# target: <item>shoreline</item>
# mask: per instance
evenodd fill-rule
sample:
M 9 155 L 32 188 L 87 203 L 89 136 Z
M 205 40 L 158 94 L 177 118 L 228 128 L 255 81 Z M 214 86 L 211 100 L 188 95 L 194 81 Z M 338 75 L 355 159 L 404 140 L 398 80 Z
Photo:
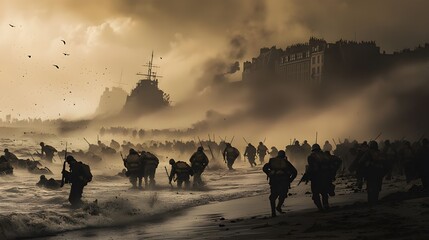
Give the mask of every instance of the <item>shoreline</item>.
M 313 204 L 309 196 L 305 198 L 287 198 L 283 209 L 286 213 L 274 218 L 270 218 L 269 203 L 267 194 L 207 204 L 175 211 L 139 222 L 132 225 L 70 231 L 57 234 L 43 239 L 106 239 L 106 235 L 113 239 L 192 239 L 196 238 L 205 239 L 275 239 L 288 237 L 295 239 L 307 238 L 344 239 L 383 239 L 387 238 L 404 239 L 426 239 L 429 235 L 429 230 L 426 230 L 429 225 L 429 210 L 428 197 L 414 197 L 402 192 L 384 193 L 387 200 L 383 200 L 375 206 L 369 206 L 365 201 L 366 193 L 338 196 L 331 199 L 331 210 L 324 212 L 319 212 Z

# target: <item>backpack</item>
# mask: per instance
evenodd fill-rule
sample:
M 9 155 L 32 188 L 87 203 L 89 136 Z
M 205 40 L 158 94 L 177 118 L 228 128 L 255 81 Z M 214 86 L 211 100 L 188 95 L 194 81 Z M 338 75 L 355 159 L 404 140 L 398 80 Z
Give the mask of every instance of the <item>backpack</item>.
M 159 160 L 155 155 L 149 152 L 142 152 L 141 155 L 142 158 L 145 166 L 151 165 L 156 167 L 157 165 L 158 167 Z
M 90 169 L 89 165 L 82 163 L 81 162 L 82 170 L 82 175 L 84 179 L 85 182 L 87 183 L 92 181 L 93 176 L 90 170 Z
M 176 161 L 176 172 L 179 173 L 187 173 L 189 171 L 190 167 L 187 163 L 182 161 L 178 161 L 177 163 Z

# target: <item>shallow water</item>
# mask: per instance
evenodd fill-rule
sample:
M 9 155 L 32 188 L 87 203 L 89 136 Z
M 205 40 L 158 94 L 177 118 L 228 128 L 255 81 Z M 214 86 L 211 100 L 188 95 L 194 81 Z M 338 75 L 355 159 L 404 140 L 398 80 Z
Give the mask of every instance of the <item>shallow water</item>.
M 216 218 L 221 211 L 216 211 L 216 203 L 239 198 L 264 195 L 268 193 L 269 188 L 265 174 L 261 170 L 261 165 L 251 169 L 244 161 L 237 161 L 235 165 L 237 171 L 230 171 L 221 168 L 206 171 L 203 175 L 203 179 L 207 184 L 203 189 L 188 191 L 179 191 L 170 188 L 164 168 L 167 164 L 167 159 L 162 159 L 157 171 L 156 178 L 158 187 L 154 190 L 130 190 L 130 184 L 127 178 L 115 176 L 123 167 L 120 156 L 97 165 L 90 165 L 95 179 L 84 188 L 84 199 L 86 203 L 83 208 L 75 210 L 71 209 L 67 199 L 70 188 L 68 185 L 59 190 L 49 190 L 35 186 L 39 179 L 39 175 L 30 174 L 24 170 L 16 170 L 13 176 L 0 176 L 0 239 L 31 237 L 54 236 L 53 238 L 72 239 L 88 237 L 102 239 L 111 238 L 134 239 L 138 236 L 158 238 L 163 238 L 163 231 L 170 233 L 180 230 L 185 233 L 188 227 L 198 227 L 199 220 L 212 217 Z M 240 206 L 241 203 L 231 204 L 222 213 L 228 217 L 258 215 L 268 211 L 268 200 L 256 197 L 257 201 L 252 201 L 254 205 Z M 300 175 L 292 185 L 291 194 L 286 203 L 287 210 L 293 211 L 307 208 L 312 205 L 310 195 L 306 194 L 310 186 L 303 184 L 296 188 Z M 184 211 L 192 207 L 207 204 L 213 204 L 213 215 L 207 215 L 207 209 L 200 219 L 188 220 Z M 342 195 L 350 194 L 351 190 L 349 186 L 352 181 L 348 179 L 338 179 L 337 194 Z M 43 163 L 54 172 L 54 178 L 59 180 L 62 166 L 61 160 L 57 156 L 58 162 L 55 164 Z M 36 149 L 31 147 L 2 142 L 3 146 L 23 153 Z M 391 188 L 400 188 L 402 183 L 394 183 Z M 167 224 L 156 225 L 159 221 Z M 93 203 L 97 199 L 97 204 Z

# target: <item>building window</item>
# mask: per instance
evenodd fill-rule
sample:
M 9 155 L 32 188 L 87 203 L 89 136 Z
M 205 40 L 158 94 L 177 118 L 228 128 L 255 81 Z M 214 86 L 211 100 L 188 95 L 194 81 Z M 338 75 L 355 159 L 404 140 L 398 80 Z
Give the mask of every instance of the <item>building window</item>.
M 321 67 L 317 66 L 317 74 L 321 73 L 320 72 L 320 68 Z
M 314 73 L 316 72 L 314 66 L 312 69 L 312 75 L 316 74 Z
M 306 53 L 306 57 L 307 59 L 310 55 L 310 52 L 308 50 Z
M 319 56 L 321 57 L 321 63 L 323 63 L 323 55 Z
M 315 57 L 312 57 L 312 64 L 315 64 Z
M 303 58 L 303 54 L 302 53 L 298 53 L 297 55 L 297 59 L 302 59 Z
M 295 60 L 295 54 L 291 54 L 293 55 L 290 55 L 290 60 L 293 61 Z
M 284 62 L 288 62 L 289 59 L 288 56 L 285 56 L 284 58 Z
M 317 58 L 317 63 L 320 63 L 320 55 L 318 55 Z

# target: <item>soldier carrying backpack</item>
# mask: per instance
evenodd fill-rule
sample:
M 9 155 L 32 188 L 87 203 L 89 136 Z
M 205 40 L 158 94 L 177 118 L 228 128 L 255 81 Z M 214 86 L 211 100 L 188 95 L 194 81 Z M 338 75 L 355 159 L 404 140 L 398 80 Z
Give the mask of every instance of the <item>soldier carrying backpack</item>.
M 232 167 L 235 161 L 240 155 L 240 153 L 237 148 L 233 147 L 232 147 L 231 143 L 226 143 L 226 147 L 223 153 L 224 160 L 226 161 L 227 165 L 229 170 L 234 170 L 233 167 Z
M 289 162 L 286 156 L 285 151 L 280 150 L 276 158 L 271 158 L 268 163 L 263 166 L 263 170 L 267 175 L 269 177 L 269 181 L 271 193 L 269 197 L 271 208 L 272 216 L 275 217 L 276 215 L 276 211 L 283 214 L 282 208 L 281 208 L 287 196 L 288 191 L 290 187 L 290 183 L 294 180 L 297 175 L 297 171 L 295 167 Z M 277 197 L 279 200 L 276 207 L 276 201 Z
M 171 185 L 171 182 L 176 175 L 177 184 L 177 188 L 181 189 L 182 188 L 182 184 L 185 183 L 185 188 L 188 189 L 190 185 L 190 177 L 194 174 L 192 169 L 190 165 L 187 163 L 183 161 L 177 161 L 177 163 L 174 159 L 170 159 L 168 164 L 172 165 L 171 170 L 169 177 L 169 182 Z
M 200 146 L 195 153 L 191 156 L 190 161 L 194 176 L 193 186 L 195 187 L 204 185 L 201 176 L 209 162 L 208 158 L 204 152 L 204 148 Z
M 82 198 L 83 189 L 88 183 L 92 181 L 92 176 L 89 165 L 77 161 L 73 156 L 70 155 L 66 157 L 66 161 L 70 167 L 70 171 L 63 170 L 62 174 L 65 176 L 65 183 L 71 183 L 71 188 L 69 197 L 69 201 L 74 208 L 81 206 L 83 202 L 82 202 L 81 198 Z

